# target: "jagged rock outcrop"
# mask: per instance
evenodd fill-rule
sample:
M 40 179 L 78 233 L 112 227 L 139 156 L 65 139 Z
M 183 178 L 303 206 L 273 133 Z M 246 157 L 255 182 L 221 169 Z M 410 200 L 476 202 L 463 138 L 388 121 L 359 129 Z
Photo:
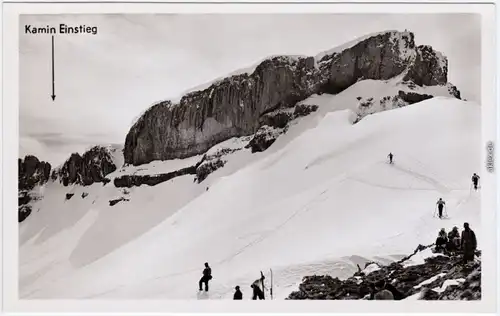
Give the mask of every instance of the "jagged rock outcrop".
M 417 47 L 415 60 L 409 68 L 404 80 L 410 80 L 420 86 L 426 86 L 443 85 L 447 83 L 448 61 L 444 55 L 434 50 L 431 46 L 426 45 L 422 45 Z
M 105 182 L 105 176 L 115 171 L 117 167 L 113 161 L 112 155 L 107 148 L 100 146 L 95 146 L 87 151 L 81 156 L 77 153 L 73 153 L 68 160 L 64 163 L 62 167 L 52 173 L 52 179 L 58 179 L 65 186 L 72 184 L 80 184 L 86 186 L 98 182 Z
M 32 195 L 31 190 L 37 185 L 43 185 L 48 181 L 50 176 L 51 166 L 48 162 L 41 161 L 36 157 L 32 155 L 28 155 L 23 159 L 18 159 L 18 221 L 21 222 L 25 220 L 32 212 L 32 207 L 28 204 L 33 200 L 37 198 Z
M 326 67 L 329 67 L 329 78 L 327 82 L 323 87 L 322 92 L 335 94 L 344 90 L 361 79 L 387 80 L 400 74 L 409 66 L 417 53 L 415 48 L 414 35 L 410 32 L 403 32 L 397 33 L 387 32 L 369 38 L 339 53 L 324 57 L 321 62 L 329 61 Z
M 18 190 L 30 190 L 34 188 L 37 184 L 43 184 L 49 180 L 50 173 L 51 169 L 51 165 L 47 162 L 41 161 L 36 157 L 32 155 L 28 155 L 23 159 L 18 159 Z
M 288 108 L 315 93 L 338 93 L 361 79 L 385 80 L 399 75 L 408 70 L 406 77 L 418 85 L 446 84 L 447 70 L 447 62 L 445 57 L 426 46 L 415 47 L 413 32 L 385 32 L 368 38 L 352 46 L 340 51 L 335 51 L 315 57 L 300 57 L 280 56 L 267 59 L 260 63 L 253 72 L 236 75 L 221 80 L 202 90 L 189 93 L 181 98 L 179 103 L 174 104 L 170 101 L 163 101 L 149 108 L 131 128 L 126 137 L 124 152 L 125 163 L 139 165 L 153 161 L 187 157 L 206 152 L 212 146 L 233 137 L 238 137 L 253 134 L 264 125 L 280 128 L 290 119 L 289 113 L 281 112 L 278 116 L 268 117 L 273 110 Z
M 365 270 L 356 272 L 353 276 L 345 280 L 340 280 L 327 275 L 319 276 L 306 276 L 299 286 L 299 290 L 291 293 L 287 299 L 330 299 L 334 300 L 355 299 L 377 299 L 374 294 L 385 289 L 391 292 L 395 300 L 403 299 L 415 295 L 424 300 L 477 300 L 481 298 L 481 267 L 480 252 L 475 252 L 479 259 L 466 264 L 462 264 L 462 256 L 460 252 L 443 255 L 432 256 L 425 259 L 423 264 L 407 265 L 404 264 L 416 254 L 432 246 L 423 246 L 419 245 L 413 254 L 399 261 L 386 266 L 370 263 L 366 263 Z

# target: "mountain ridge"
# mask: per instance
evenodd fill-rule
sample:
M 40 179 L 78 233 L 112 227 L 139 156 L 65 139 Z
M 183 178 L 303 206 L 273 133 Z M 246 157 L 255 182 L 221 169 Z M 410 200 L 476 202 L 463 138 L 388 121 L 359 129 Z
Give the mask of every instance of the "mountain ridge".
M 270 111 L 290 107 L 316 93 L 339 93 L 356 82 L 364 79 L 387 80 L 408 70 L 403 79 L 421 86 L 446 85 L 447 81 L 448 60 L 443 54 L 426 45 L 416 46 L 412 32 L 389 31 L 377 33 L 357 42 L 350 42 L 352 46 L 338 51 L 334 48 L 315 57 L 279 56 L 265 59 L 258 65 L 242 72 L 213 82 L 206 88 L 190 92 L 180 98 L 178 104 L 168 100 L 160 102 L 147 109 L 141 117 L 131 127 L 125 139 L 124 151 L 125 163 L 138 165 L 155 160 L 164 160 L 189 157 L 204 152 L 214 145 L 229 138 L 244 136 L 255 133 L 260 126 L 259 121 L 260 116 Z

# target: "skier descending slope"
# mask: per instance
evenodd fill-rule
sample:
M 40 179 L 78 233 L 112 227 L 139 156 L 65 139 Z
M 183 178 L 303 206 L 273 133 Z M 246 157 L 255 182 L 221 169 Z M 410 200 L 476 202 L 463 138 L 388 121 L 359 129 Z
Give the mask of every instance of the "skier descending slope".
M 472 181 L 474 186 L 474 188 L 477 192 L 478 186 L 478 182 L 480 178 L 475 172 L 472 177 Z
M 392 164 L 393 162 L 393 154 L 391 153 L 390 152 L 388 156 L 389 159 L 389 163 Z
M 443 214 L 443 209 L 445 205 L 445 202 L 441 199 L 443 198 L 439 198 L 439 199 L 436 204 L 437 204 L 438 210 L 438 215 L 440 219 L 441 219 L 443 215 L 442 212 Z
M 208 281 L 212 279 L 211 270 L 211 269 L 206 261 L 205 266 L 205 267 L 203 271 L 203 275 L 201 279 L 199 281 L 199 290 L 202 291 L 202 283 L 206 284 L 205 285 L 205 291 L 208 291 Z

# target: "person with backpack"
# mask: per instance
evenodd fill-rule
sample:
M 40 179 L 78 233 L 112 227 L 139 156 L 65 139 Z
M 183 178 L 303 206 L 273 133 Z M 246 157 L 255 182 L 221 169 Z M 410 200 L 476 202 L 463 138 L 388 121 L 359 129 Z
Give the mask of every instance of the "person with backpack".
M 239 286 L 236 286 L 235 288 L 235 292 L 233 296 L 233 300 L 242 300 L 243 296 Z
M 468 223 L 464 223 L 464 230 L 462 231 L 461 238 L 461 248 L 463 251 L 463 262 L 464 264 L 468 262 L 469 261 L 473 261 L 474 259 L 474 254 L 477 247 L 477 240 L 474 231 L 470 229 L 469 225 Z
M 472 179 L 473 185 L 475 190 L 477 191 L 478 187 L 478 182 L 480 178 L 475 172 L 472 177 Z
M 443 209 L 445 205 L 445 202 L 441 199 L 443 198 L 439 198 L 439 199 L 436 204 L 437 204 L 438 210 L 438 215 L 441 220 L 442 217 Z
M 205 266 L 205 267 L 203 271 L 203 275 L 201 279 L 199 281 L 199 291 L 202 291 L 202 285 L 204 282 L 205 286 L 205 291 L 208 291 L 208 281 L 212 279 L 211 270 L 208 263 L 206 261 Z
M 391 153 L 390 152 L 388 156 L 389 159 L 389 163 L 392 164 L 393 162 L 393 154 Z

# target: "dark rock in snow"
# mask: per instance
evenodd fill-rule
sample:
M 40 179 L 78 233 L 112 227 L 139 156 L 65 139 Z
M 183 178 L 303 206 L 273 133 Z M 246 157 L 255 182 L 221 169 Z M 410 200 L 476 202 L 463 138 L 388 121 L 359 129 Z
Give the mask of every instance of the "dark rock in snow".
M 66 196 L 67 197 L 64 199 L 69 200 L 74 196 L 74 193 L 67 193 Z
M 260 119 L 259 122 L 261 126 L 267 125 L 276 128 L 285 128 L 290 121 L 294 118 L 292 113 L 293 112 L 288 109 L 284 109 L 286 110 L 278 110 L 268 113 L 264 114 Z
M 299 104 L 296 105 L 293 113 L 293 117 L 296 118 L 306 116 L 313 112 L 317 111 L 318 107 L 319 109 L 318 105 L 308 105 L 299 103 Z
M 84 192 L 83 192 L 81 196 L 82 198 L 82 199 L 87 197 L 88 195 L 88 193 Z
M 120 198 L 112 200 L 109 201 L 109 205 L 112 206 L 113 206 L 122 201 L 128 201 L 130 200 L 123 197 Z
M 32 197 L 30 196 L 28 191 L 19 191 L 18 194 L 18 206 L 24 205 L 29 203 L 32 199 Z
M 31 214 L 32 210 L 31 206 L 27 205 L 21 205 L 18 209 L 18 222 L 20 223 L 22 222 Z
M 398 95 L 401 99 L 409 104 L 412 104 L 416 103 L 429 99 L 433 98 L 435 96 L 424 94 L 420 94 L 412 92 L 406 92 L 399 90 Z
M 216 170 L 223 167 L 225 165 L 225 161 L 220 158 L 217 158 L 212 160 L 206 161 L 202 164 L 196 169 L 196 174 L 198 183 L 200 183 L 207 178 L 209 174 L 210 174 Z
M 264 125 L 256 132 L 254 136 L 250 141 L 246 148 L 251 148 L 252 153 L 265 151 L 268 148 L 275 142 L 278 137 L 283 131 L 283 129 L 279 129 Z
M 126 175 L 118 177 L 114 179 L 114 185 L 117 187 L 127 187 L 140 186 L 144 184 L 151 186 L 153 186 L 180 176 L 187 175 L 195 175 L 196 173 L 197 166 L 192 166 L 171 172 L 162 174 L 150 175 Z

